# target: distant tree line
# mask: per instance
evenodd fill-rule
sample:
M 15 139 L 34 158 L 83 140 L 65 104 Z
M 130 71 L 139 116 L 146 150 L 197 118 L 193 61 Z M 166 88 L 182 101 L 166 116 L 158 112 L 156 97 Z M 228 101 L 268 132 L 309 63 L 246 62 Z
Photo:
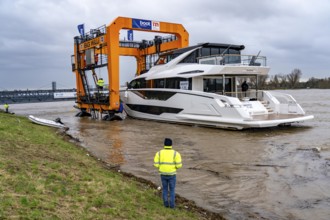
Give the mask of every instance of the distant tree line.
M 291 73 L 287 74 L 277 74 L 273 76 L 262 76 L 258 78 L 258 88 L 261 89 L 296 89 L 311 88 L 326 89 L 330 89 L 330 77 L 321 79 L 315 78 L 313 77 L 309 79 L 305 82 L 300 82 L 302 74 L 301 70 L 299 69 L 294 69 Z M 251 82 L 254 86 L 256 83 L 255 81 L 251 81 Z

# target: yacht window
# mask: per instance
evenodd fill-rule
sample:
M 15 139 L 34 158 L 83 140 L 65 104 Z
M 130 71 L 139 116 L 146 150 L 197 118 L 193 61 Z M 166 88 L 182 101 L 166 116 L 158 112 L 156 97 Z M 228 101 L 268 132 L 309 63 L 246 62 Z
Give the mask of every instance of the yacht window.
M 164 84 L 165 80 L 163 79 L 158 79 L 154 80 L 154 87 L 157 88 L 164 88 Z
M 241 63 L 241 57 L 238 55 L 240 55 L 240 51 L 239 50 L 229 49 L 224 53 L 226 56 L 224 58 L 225 65 L 226 64 Z
M 229 49 L 229 54 L 240 54 L 240 51 L 239 50 Z
M 215 93 L 218 92 L 222 92 L 222 79 L 205 79 L 203 80 L 204 88 L 204 92 L 211 92 Z
M 198 53 L 199 52 L 195 51 L 193 52 L 181 61 L 180 63 L 197 63 L 197 59 L 196 59 L 198 55 Z
M 184 89 L 191 90 L 191 77 L 190 79 L 180 78 L 167 78 L 169 79 L 165 79 L 166 83 L 166 88 L 177 89 Z M 184 85 L 186 86 L 183 86 Z
M 174 78 L 170 79 L 166 79 L 166 86 L 164 87 L 169 88 L 171 88 L 176 89 L 178 87 L 177 83 L 178 85 L 178 81 Z
M 187 79 L 183 78 L 169 78 L 165 79 L 158 79 L 154 80 L 154 88 L 160 88 L 177 89 L 183 89 L 181 88 L 183 84 L 186 85 L 188 85 L 188 90 L 191 90 L 192 88 L 192 82 L 191 78 Z M 188 82 L 186 83 L 180 83 L 182 82 Z M 183 88 L 186 89 L 187 87 Z
M 139 78 L 141 79 L 137 79 L 130 82 L 129 85 L 130 88 L 136 88 L 134 89 L 139 88 L 146 88 L 146 80 L 143 78 Z
M 221 94 L 223 93 L 223 78 L 207 78 L 203 80 L 204 92 L 218 93 Z M 232 92 L 231 78 L 225 78 L 225 92 Z
M 188 90 L 189 88 L 189 81 L 180 81 L 180 89 L 184 90 Z
M 233 92 L 232 87 L 232 79 L 230 78 L 226 78 L 225 81 L 225 92 Z
M 224 55 L 229 53 L 229 50 L 226 48 L 220 48 L 220 54 L 224 54 Z
M 210 48 L 202 48 L 201 53 L 202 58 L 204 56 L 210 56 L 211 52 L 210 54 Z
M 173 54 L 169 55 L 169 61 L 170 61 L 181 55 L 181 53 L 175 53 L 177 54 Z
M 161 58 L 160 56 L 156 63 L 156 65 L 166 64 L 167 62 L 167 58 L 166 60 L 167 57 L 166 56 L 162 56 Z
M 168 55 L 163 55 L 159 57 L 157 61 L 156 60 L 155 65 L 160 65 L 165 64 L 169 62 L 181 54 L 166 54 Z
M 211 55 L 216 55 L 220 54 L 220 52 L 219 48 L 211 48 Z

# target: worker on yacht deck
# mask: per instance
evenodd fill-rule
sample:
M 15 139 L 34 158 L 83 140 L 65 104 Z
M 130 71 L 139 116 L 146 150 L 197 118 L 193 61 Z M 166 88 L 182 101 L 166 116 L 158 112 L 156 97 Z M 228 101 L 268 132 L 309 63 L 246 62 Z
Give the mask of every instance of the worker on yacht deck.
M 246 81 L 244 81 L 241 86 L 242 90 L 243 93 L 244 91 L 245 98 L 247 93 L 246 92 L 249 88 L 249 87 Z

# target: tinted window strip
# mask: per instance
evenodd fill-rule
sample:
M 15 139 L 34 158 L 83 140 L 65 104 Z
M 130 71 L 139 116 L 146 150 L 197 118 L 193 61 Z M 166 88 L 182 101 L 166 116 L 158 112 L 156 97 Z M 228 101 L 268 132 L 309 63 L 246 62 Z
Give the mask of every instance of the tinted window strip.
M 176 108 L 164 107 L 157 106 L 143 105 L 139 105 L 127 104 L 128 107 L 132 110 L 140 112 L 145 113 L 156 115 L 159 115 L 163 113 L 172 113 L 176 114 L 182 111 L 183 109 Z
M 184 92 L 184 90 L 181 91 L 183 92 L 175 92 L 161 91 L 137 90 L 133 90 L 132 92 L 144 99 L 165 100 L 163 101 L 165 101 L 172 97 L 173 96 L 178 93 L 180 94 L 184 94 L 188 95 L 204 97 L 206 98 L 213 99 L 213 97 L 205 96 L 207 95 L 192 94 L 188 92 Z

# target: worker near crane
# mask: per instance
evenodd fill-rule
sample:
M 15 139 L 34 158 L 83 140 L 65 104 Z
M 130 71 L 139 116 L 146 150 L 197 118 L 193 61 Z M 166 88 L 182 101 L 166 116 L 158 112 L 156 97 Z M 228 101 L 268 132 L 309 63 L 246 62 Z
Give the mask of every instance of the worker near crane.
M 9 113 L 9 106 L 6 102 L 4 105 L 5 112 L 8 113 Z
M 94 55 L 94 60 L 96 66 L 98 63 L 98 54 L 96 52 Z
M 163 202 L 165 207 L 175 208 L 175 197 L 176 175 L 176 170 L 182 167 L 182 162 L 180 153 L 172 149 L 172 140 L 169 138 L 165 138 L 164 143 L 164 149 L 157 152 L 154 158 L 154 165 L 159 171 L 161 179 L 163 191 L 162 194 Z M 169 195 L 170 198 L 168 198 L 168 193 Z
M 97 86 L 99 90 L 103 90 L 104 82 L 103 78 L 99 78 L 97 82 Z

